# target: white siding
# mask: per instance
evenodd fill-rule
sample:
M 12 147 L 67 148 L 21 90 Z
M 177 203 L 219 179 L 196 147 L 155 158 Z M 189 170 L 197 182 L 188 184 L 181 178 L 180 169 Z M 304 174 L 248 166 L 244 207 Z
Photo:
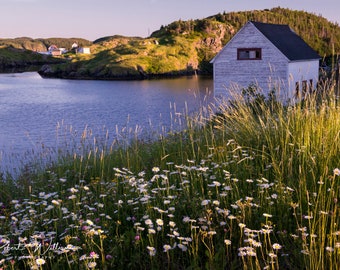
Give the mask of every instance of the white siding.
M 309 61 L 298 61 L 289 63 L 288 70 L 289 97 L 294 98 L 296 94 L 296 84 L 298 81 L 299 85 L 300 93 L 298 94 L 302 94 L 302 82 L 306 80 L 309 86 L 310 84 L 311 79 L 313 83 L 313 87 L 315 88 L 318 81 L 319 67 L 319 60 L 311 60 Z
M 288 60 L 262 33 L 257 30 L 255 26 L 249 23 L 244 26 L 213 60 L 214 66 L 214 87 L 215 95 L 225 94 L 231 88 L 235 88 L 235 86 L 242 88 L 248 87 L 250 84 L 255 83 L 266 93 L 279 85 L 285 84 L 288 74 Z M 262 48 L 262 60 L 237 60 L 237 48 Z
M 80 48 L 76 51 L 79 53 L 86 54 L 90 54 L 91 52 L 90 53 L 90 48 L 86 47 L 81 47 L 83 48 Z

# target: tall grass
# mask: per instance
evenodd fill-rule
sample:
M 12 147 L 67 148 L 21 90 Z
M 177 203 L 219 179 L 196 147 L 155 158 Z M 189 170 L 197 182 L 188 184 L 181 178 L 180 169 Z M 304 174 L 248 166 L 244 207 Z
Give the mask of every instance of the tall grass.
M 220 116 L 215 119 L 217 129 L 223 132 L 226 138 L 232 138 L 241 143 L 243 147 L 253 151 L 262 157 L 261 163 L 267 167 L 256 165 L 256 174 L 263 173 L 276 180 L 279 188 L 278 193 L 279 197 L 287 197 L 285 188 L 289 187 L 289 189 L 294 191 L 290 197 L 295 225 L 289 213 L 281 207 L 277 209 L 276 215 L 283 217 L 275 227 L 282 230 L 293 229 L 302 232 L 303 249 L 301 251 L 305 256 L 301 267 L 309 269 L 336 269 L 339 264 L 337 259 L 335 263 L 328 261 L 333 257 L 330 252 L 332 244 L 336 243 L 339 247 L 339 231 L 337 225 L 339 221 L 338 205 L 339 189 L 338 179 L 334 177 L 338 174 L 338 170 L 332 171 L 340 164 L 340 117 L 339 98 L 336 94 L 335 84 L 325 84 L 326 88 L 321 88 L 318 92 L 309 94 L 300 102 L 290 106 L 284 106 L 275 100 L 264 101 L 255 97 L 251 102 L 239 96 L 231 106 L 222 106 Z M 269 166 L 271 174 L 264 173 Z M 281 202 L 287 204 L 286 198 Z M 264 164 L 263 160 L 268 160 Z
M 84 147 L 87 139 L 93 141 L 90 148 L 78 149 L 41 174 L 30 175 L 30 187 L 23 187 L 27 176 L 23 175 L 18 181 L 17 188 L 28 190 L 18 197 L 14 195 L 2 198 L 0 216 L 1 268 L 68 269 L 340 269 L 340 217 L 339 213 L 340 147 L 340 107 L 334 84 L 330 84 L 293 105 L 284 105 L 274 99 L 239 96 L 232 103 L 226 102 L 217 108 L 210 108 L 215 113 L 208 119 L 201 115 L 186 118 L 185 131 L 158 134 L 158 141 L 136 139 L 127 144 L 107 139 L 100 143 L 87 132 L 83 133 Z

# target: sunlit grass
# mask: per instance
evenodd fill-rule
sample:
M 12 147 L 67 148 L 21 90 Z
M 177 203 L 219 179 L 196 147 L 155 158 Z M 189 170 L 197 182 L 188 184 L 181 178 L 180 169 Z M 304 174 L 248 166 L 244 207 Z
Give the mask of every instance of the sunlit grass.
M 60 159 L 60 163 L 37 175 L 23 175 L 18 181 L 17 189 L 24 191 L 8 193 L 8 187 L 15 184 L 3 183 L 6 196 L 1 196 L 0 225 L 1 244 L 0 267 L 35 269 L 338 269 L 340 262 L 340 217 L 339 213 L 340 149 L 340 107 L 334 84 L 330 84 L 300 102 L 290 105 L 284 105 L 276 101 L 243 100 L 240 95 L 231 107 L 229 102 L 218 108 L 219 113 L 209 118 L 199 116 L 186 118 L 185 129 L 181 132 L 174 131 L 154 134 L 158 140 L 96 140 L 89 131 L 84 131 L 82 138 L 83 148 L 77 149 Z

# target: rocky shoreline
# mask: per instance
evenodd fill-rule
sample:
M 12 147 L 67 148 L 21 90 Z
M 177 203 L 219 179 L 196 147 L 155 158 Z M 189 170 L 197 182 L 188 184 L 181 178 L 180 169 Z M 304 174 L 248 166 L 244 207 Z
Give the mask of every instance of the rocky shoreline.
M 64 79 L 87 80 L 142 80 L 155 79 L 174 78 L 186 76 L 201 75 L 201 73 L 197 70 L 184 70 L 165 73 L 159 74 L 153 74 L 147 73 L 140 68 L 136 70 L 130 69 L 121 69 L 121 72 L 117 71 L 114 73 L 111 71 L 104 72 L 100 70 L 95 72 L 84 71 L 70 68 L 70 66 L 64 69 L 56 68 L 53 65 L 45 64 L 38 71 L 39 75 L 43 78 L 55 78 Z

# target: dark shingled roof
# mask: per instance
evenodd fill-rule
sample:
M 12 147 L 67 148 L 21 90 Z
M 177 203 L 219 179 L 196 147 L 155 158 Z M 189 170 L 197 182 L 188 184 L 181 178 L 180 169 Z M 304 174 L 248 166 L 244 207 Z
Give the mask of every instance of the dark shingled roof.
M 251 21 L 252 24 L 267 38 L 291 61 L 297 60 L 316 59 L 320 59 L 321 57 L 300 37 L 287 25 L 273 24 L 263 23 Z

